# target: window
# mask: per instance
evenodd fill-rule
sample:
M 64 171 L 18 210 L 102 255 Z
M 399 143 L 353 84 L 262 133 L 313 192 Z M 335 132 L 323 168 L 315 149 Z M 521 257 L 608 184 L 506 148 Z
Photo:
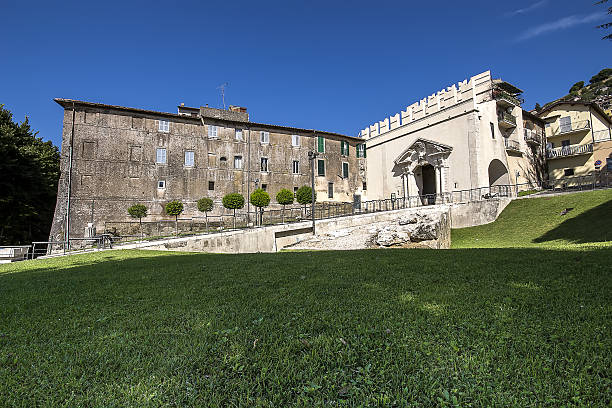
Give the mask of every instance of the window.
M 185 151 L 184 161 L 184 165 L 188 167 L 190 167 L 194 166 L 194 151 Z
M 366 145 L 362 143 L 357 145 L 357 149 L 356 150 L 358 159 L 359 158 L 365 158 L 366 156 Z
M 261 172 L 268 172 L 268 158 L 264 157 L 262 157 L 261 160 Z
M 234 156 L 234 168 L 237 169 L 242 169 L 243 167 L 242 156 Z
M 367 189 L 367 185 L 365 181 L 363 182 L 362 183 L 362 190 L 366 191 Z
M 325 162 L 324 160 L 318 159 L 317 162 L 317 172 L 318 176 L 325 176 Z
M 159 179 L 157 188 L 160 189 L 164 189 L 166 188 L 166 184 L 165 180 L 160 180 Z
M 294 186 L 293 189 L 294 195 L 296 194 L 299 188 L 300 187 Z
M 300 145 L 300 137 L 301 136 L 293 134 L 295 135 L 292 135 L 292 146 L 295 147 L 299 147 Z
M 328 198 L 333 199 L 333 186 L 334 186 L 333 182 L 329 182 L 328 185 Z
M 166 149 L 164 148 L 157 148 L 156 155 L 156 163 L 161 164 L 165 164 L 167 160 L 167 156 Z
M 341 155 L 346 156 L 350 155 L 349 154 L 349 143 L 345 141 L 341 141 Z
M 564 170 L 564 176 L 573 176 L 574 174 L 574 170 L 573 168 L 569 168 Z
M 267 191 L 267 184 L 262 184 L 261 187 L 263 191 Z
M 260 140 L 262 144 L 268 144 L 269 142 L 269 132 L 265 131 L 261 131 L 260 134 Z
M 169 132 L 169 121 L 167 120 L 159 120 L 159 124 L 158 129 L 160 132 Z
M 208 190 L 213 191 L 215 189 L 215 185 L 214 181 L 209 181 L 208 184 Z
M 212 138 L 218 138 L 218 126 L 214 125 L 208 125 L 208 138 L 214 139 Z
M 610 158 L 606 158 L 606 167 L 608 171 L 612 171 L 612 157 L 608 157 Z
M 325 153 L 325 140 L 322 136 L 318 136 L 317 139 L 317 151 L 320 153 Z
M 562 117 L 559 119 L 560 127 L 560 132 L 562 133 L 571 131 L 571 117 L 567 116 L 568 117 Z
M 570 140 L 562 140 L 561 143 L 562 147 L 569 147 L 570 145 Z
M 343 162 L 342 165 L 342 177 L 344 178 L 348 178 L 349 176 L 349 163 L 347 162 Z
M 299 161 L 295 160 L 292 163 L 292 173 L 295 174 L 299 174 Z
M 239 128 L 235 129 L 235 139 L 241 141 L 243 140 L 243 136 L 242 129 L 237 129 Z
M 492 139 L 495 139 L 495 128 L 494 123 L 490 122 L 490 127 Z

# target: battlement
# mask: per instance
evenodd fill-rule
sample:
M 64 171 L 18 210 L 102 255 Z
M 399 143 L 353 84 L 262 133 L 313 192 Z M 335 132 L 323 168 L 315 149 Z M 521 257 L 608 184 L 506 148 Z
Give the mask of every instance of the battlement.
M 492 87 L 492 80 L 490 71 L 486 71 L 470 78 L 441 90 L 412 104 L 402 111 L 381 121 L 376 122 L 360 131 L 360 137 L 367 139 L 381 135 L 399 127 L 403 126 L 431 115 L 453 106 L 472 100 L 475 108 L 478 103 L 482 103 L 485 97 L 479 96 Z

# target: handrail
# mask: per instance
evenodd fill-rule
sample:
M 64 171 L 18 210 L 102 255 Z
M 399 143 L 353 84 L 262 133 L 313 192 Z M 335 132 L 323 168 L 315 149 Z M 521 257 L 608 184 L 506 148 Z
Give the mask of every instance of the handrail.
M 505 137 L 504 142 L 506 149 L 518 151 L 521 151 L 519 142 L 517 141 L 506 138 Z
M 547 158 L 551 158 L 564 157 L 583 154 L 593 152 L 593 146 L 592 142 L 587 144 L 573 145 L 557 147 L 558 148 L 547 149 L 546 154 Z
M 555 123 L 555 128 L 551 128 L 551 136 L 555 136 L 567 134 L 574 132 L 590 129 L 590 120 L 582 120 L 580 121 L 572 122 L 570 121 L 568 125 L 560 126 L 562 125 L 558 122 Z
M 505 121 L 510 123 L 514 125 L 516 125 L 516 117 L 511 114 L 507 112 L 501 112 L 499 113 L 498 114 L 498 120 L 501 121 Z

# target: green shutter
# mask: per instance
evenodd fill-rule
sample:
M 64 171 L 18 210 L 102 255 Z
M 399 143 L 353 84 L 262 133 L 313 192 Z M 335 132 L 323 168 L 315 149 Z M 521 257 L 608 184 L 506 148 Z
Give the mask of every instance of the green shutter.
M 345 142 L 346 150 L 346 151 L 345 155 L 348 156 L 349 156 L 350 148 L 350 146 L 348 142 Z
M 325 141 L 323 137 L 319 136 L 318 137 L 318 152 L 320 153 L 324 153 L 325 151 Z
M 321 176 L 325 176 L 325 164 L 324 160 L 318 160 L 318 175 Z
M 363 147 L 363 157 L 366 158 L 366 145 L 364 142 Z

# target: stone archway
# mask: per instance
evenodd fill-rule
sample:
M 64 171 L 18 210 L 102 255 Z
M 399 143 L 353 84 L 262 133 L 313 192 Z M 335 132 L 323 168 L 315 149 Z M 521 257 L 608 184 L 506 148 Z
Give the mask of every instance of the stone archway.
M 507 185 L 511 184 L 508 171 L 505 165 L 498 159 L 495 159 L 491 161 L 488 168 L 489 182 L 489 186 Z
M 421 200 L 423 204 L 432 204 L 436 202 L 436 198 L 441 196 L 447 190 L 446 181 L 448 174 L 448 167 L 447 163 L 449 155 L 452 151 L 452 147 L 444 144 L 425 139 L 419 138 L 400 154 L 394 162 L 395 163 L 394 172 L 402 177 L 402 185 L 405 197 L 421 196 Z

